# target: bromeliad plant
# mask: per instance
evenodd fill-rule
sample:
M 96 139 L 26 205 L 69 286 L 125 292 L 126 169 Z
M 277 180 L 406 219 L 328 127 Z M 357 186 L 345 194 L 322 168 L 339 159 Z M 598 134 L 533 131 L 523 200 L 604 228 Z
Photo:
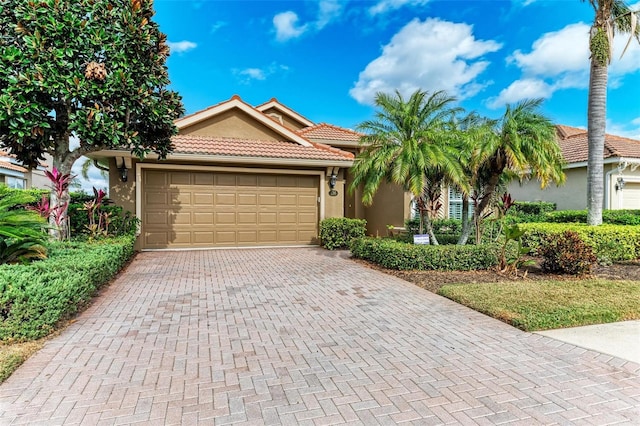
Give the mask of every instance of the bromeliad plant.
M 52 171 L 45 170 L 46 177 L 50 180 L 52 189 L 51 196 L 49 203 L 45 203 L 44 196 L 39 205 L 39 211 L 43 214 L 48 211 L 48 219 L 52 226 L 52 233 L 57 240 L 69 239 L 69 228 L 67 218 L 67 210 L 69 203 L 69 187 L 72 181 L 76 177 L 68 173 L 61 173 L 55 166 Z
M 90 238 L 105 237 L 109 235 L 109 226 L 112 220 L 110 212 L 105 212 L 101 210 L 106 194 L 106 193 L 103 189 L 97 190 L 94 186 L 93 190 L 94 194 L 94 199 L 84 203 L 84 207 L 83 210 L 87 211 L 89 223 L 86 227 L 89 232 Z

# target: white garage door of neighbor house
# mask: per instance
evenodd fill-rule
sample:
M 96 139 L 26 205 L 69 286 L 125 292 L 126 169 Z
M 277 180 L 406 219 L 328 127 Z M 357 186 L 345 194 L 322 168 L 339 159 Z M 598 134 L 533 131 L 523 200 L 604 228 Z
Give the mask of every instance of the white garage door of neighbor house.
M 313 175 L 238 173 L 149 169 L 143 171 L 142 200 L 142 244 L 145 249 L 174 248 L 315 244 L 318 233 L 318 214 L 319 176 Z
M 627 182 L 624 187 L 622 194 L 623 200 L 623 209 L 640 209 L 640 182 Z

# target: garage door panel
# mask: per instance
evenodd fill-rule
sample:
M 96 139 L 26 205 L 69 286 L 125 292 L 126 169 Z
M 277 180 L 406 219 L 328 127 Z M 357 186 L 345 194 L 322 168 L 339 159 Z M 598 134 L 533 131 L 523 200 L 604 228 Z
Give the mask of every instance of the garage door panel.
M 237 233 L 234 231 L 216 231 L 215 234 L 215 242 L 216 244 L 227 245 L 235 245 L 237 242 L 236 237 Z
M 255 229 L 250 231 L 238 231 L 237 234 L 237 240 L 239 244 L 259 243 L 258 242 L 258 233 Z
M 277 206 L 277 195 L 275 194 L 259 194 L 258 201 L 259 199 L 259 206 Z
M 258 195 L 255 193 L 241 193 L 237 194 L 237 204 L 240 206 L 249 206 L 253 207 L 257 206 L 258 202 Z
M 297 204 L 297 195 L 295 194 L 279 194 L 278 197 L 278 204 L 281 206 L 296 206 Z
M 168 194 L 165 192 L 160 192 L 150 191 L 145 194 L 145 204 L 148 206 L 152 206 L 157 205 L 162 206 L 166 206 L 169 202 Z
M 169 181 L 171 186 L 178 185 L 189 185 L 191 182 L 192 173 L 188 172 L 171 172 L 170 175 Z
M 628 209 L 640 209 L 640 182 L 626 182 L 625 186 L 622 192 L 623 200 L 623 208 Z
M 213 212 L 194 212 L 193 215 L 193 224 L 198 225 L 213 225 L 215 224 L 214 220 L 214 216 Z
M 262 174 L 144 170 L 143 175 L 143 248 L 238 246 L 292 244 L 310 244 L 316 241 L 318 230 L 318 192 L 319 180 L 317 176 Z
M 215 215 L 215 224 L 218 225 L 223 225 L 236 224 L 236 213 L 234 212 L 216 212 Z
M 222 174 L 215 174 L 214 177 L 215 186 L 224 186 L 235 187 L 237 186 L 236 181 L 236 176 L 232 174 L 220 173 Z
M 170 215 L 170 221 L 175 225 L 191 225 L 193 221 L 192 222 L 191 212 L 175 212 Z
M 201 206 L 214 207 L 214 197 L 213 193 L 194 192 L 192 195 L 192 201 L 195 206 Z
M 207 173 L 204 172 L 200 173 L 194 173 L 193 176 L 193 184 L 196 185 L 213 186 L 214 184 L 214 175 L 211 173 Z
M 258 216 L 256 212 L 238 212 L 237 215 L 237 223 L 240 225 L 256 225 L 258 224 L 257 220 Z
M 202 244 L 213 245 L 214 243 L 214 233 L 213 231 L 203 232 L 199 231 L 193 233 L 194 238 L 193 243 L 196 244 Z

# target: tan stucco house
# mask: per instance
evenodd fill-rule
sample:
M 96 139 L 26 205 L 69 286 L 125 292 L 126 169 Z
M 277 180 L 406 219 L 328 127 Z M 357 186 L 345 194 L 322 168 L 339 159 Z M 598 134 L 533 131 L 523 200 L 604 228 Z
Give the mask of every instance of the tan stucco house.
M 556 203 L 557 210 L 576 209 L 585 209 L 587 202 L 587 171 L 588 143 L 586 130 L 562 125 L 557 125 L 557 131 L 558 141 L 567 164 L 564 170 L 566 174 L 566 184 L 559 187 L 552 185 L 543 190 L 537 181 L 531 181 L 520 184 L 516 182 L 510 185 L 509 191 L 516 200 L 523 201 L 543 201 Z M 640 209 L 640 141 L 623 137 L 607 134 L 605 139 L 604 162 L 604 209 Z
M 109 183 L 111 199 L 136 215 L 141 221 L 138 249 L 195 248 L 242 246 L 306 245 L 318 243 L 319 221 L 331 217 L 351 217 L 368 219 L 370 234 L 385 234 L 387 224 L 401 226 L 410 213 L 408 196 L 399 188 L 389 185 L 381 189 L 373 206 L 365 208 L 361 203 L 358 191 L 350 195 L 346 189 L 350 183 L 349 168 L 353 163 L 360 135 L 354 131 L 323 123 L 317 124 L 275 100 L 253 107 L 236 95 L 228 100 L 177 120 L 178 135 L 172 139 L 174 151 L 162 162 L 152 155 L 140 161 L 127 150 L 113 150 L 94 153 L 92 157 L 108 158 L 110 163 Z
M 24 167 L 16 160 L 15 156 L 5 151 L 0 150 L 0 183 L 15 189 L 48 188 L 49 182 L 44 173 L 48 165 L 44 161 L 36 169 L 28 169 Z

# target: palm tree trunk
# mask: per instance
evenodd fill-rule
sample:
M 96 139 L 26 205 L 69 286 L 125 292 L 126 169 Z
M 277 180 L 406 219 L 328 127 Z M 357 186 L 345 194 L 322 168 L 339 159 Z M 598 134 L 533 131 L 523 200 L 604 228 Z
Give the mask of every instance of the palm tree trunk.
M 587 177 L 587 206 L 588 210 L 587 221 L 589 225 L 602 225 L 602 219 L 604 184 L 603 162 L 606 127 L 606 103 L 608 71 L 608 67 L 592 57 L 591 64 L 588 101 L 588 154 Z
M 462 231 L 459 239 L 457 243 L 459 245 L 466 245 L 471 232 L 471 225 L 469 215 L 469 195 L 463 195 L 462 200 L 462 214 L 461 218 L 462 226 Z
M 428 214 L 424 214 L 424 224 L 426 229 L 425 229 L 430 239 L 430 244 L 433 245 L 439 245 L 439 243 L 434 233 L 432 224 L 431 219 Z

